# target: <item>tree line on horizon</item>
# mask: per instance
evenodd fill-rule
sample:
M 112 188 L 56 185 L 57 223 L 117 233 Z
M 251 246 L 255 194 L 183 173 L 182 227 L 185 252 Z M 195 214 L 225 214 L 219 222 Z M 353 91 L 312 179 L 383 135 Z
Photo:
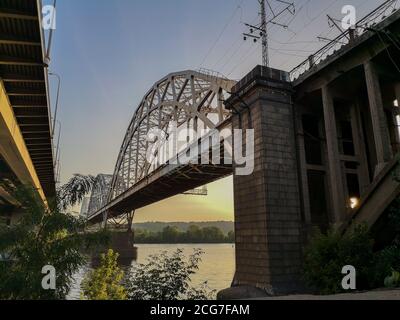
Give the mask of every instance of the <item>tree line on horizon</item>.
M 135 229 L 134 242 L 138 244 L 159 244 L 182 243 L 180 244 L 189 243 L 235 243 L 235 236 L 233 231 L 231 231 L 226 234 L 218 227 L 206 227 L 202 228 L 192 224 L 186 231 L 180 231 L 176 226 L 167 226 L 160 232 L 152 232 L 148 230 L 140 229 Z

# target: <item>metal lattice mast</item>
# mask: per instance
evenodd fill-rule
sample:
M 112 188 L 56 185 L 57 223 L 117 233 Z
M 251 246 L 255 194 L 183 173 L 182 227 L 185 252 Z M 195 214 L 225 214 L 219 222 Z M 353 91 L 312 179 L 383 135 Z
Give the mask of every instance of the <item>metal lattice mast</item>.
M 262 42 L 262 65 L 268 67 L 270 66 L 269 55 L 268 32 L 268 25 L 271 24 L 281 27 L 288 30 L 288 25 L 283 24 L 275 21 L 285 13 L 288 12 L 294 16 L 296 11 L 294 4 L 283 0 L 274 0 L 287 6 L 278 12 L 275 11 L 268 0 L 258 0 L 261 7 L 261 23 L 258 25 L 254 25 L 246 23 L 245 24 L 249 29 L 249 33 L 243 33 L 244 38 L 245 42 L 250 37 L 255 43 L 259 40 L 263 41 Z M 267 20 L 267 11 L 266 13 L 267 5 L 270 10 L 272 18 L 269 20 Z
M 268 42 L 267 23 L 267 19 L 265 1 L 268 1 L 266 0 L 259 0 L 261 7 L 261 19 L 262 39 L 262 56 L 263 66 L 268 67 L 269 67 L 269 61 Z

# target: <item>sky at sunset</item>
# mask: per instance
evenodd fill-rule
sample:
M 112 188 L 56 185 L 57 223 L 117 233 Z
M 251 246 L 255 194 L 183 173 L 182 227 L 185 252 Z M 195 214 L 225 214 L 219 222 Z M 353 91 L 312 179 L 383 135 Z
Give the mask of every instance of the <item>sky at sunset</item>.
M 50 69 L 62 77 L 60 104 L 58 118 L 62 122 L 61 156 L 62 173 L 61 182 L 65 182 L 75 173 L 96 175 L 100 173 L 112 174 L 125 132 L 138 105 L 149 88 L 168 73 L 182 70 L 205 68 L 215 70 L 232 79 L 239 79 L 262 61 L 260 43 L 244 42 L 242 33 L 247 31 L 243 23 L 258 23 L 258 0 L 99 0 L 57 0 L 57 26 L 52 47 L 52 60 Z M 270 58 L 272 67 L 289 71 L 325 44 L 317 40 L 317 35 L 333 39 L 340 31 L 329 27 L 326 14 L 340 19 L 342 6 L 349 4 L 355 5 L 358 19 L 385 1 L 368 0 L 295 0 L 297 12 L 295 16 L 286 13 L 277 21 L 290 26 L 286 29 L 270 24 Z M 207 197 L 181 195 L 137 211 L 136 221 L 186 221 L 233 220 L 233 194 L 232 177 L 209 185 Z M 271 5 L 277 13 L 284 5 L 272 0 Z M 52 98 L 54 102 L 56 82 L 52 77 Z

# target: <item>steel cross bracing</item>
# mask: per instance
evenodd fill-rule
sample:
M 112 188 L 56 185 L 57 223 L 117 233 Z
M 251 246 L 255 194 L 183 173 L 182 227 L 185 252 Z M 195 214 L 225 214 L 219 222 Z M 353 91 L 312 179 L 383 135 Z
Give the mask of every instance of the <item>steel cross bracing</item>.
M 229 111 L 225 109 L 224 102 L 235 82 L 224 78 L 193 71 L 185 71 L 168 75 L 153 86 L 144 97 L 136 111 L 126 133 L 117 161 L 108 197 L 108 202 L 112 201 L 157 169 L 158 163 L 149 163 L 146 156 L 150 146 L 147 140 L 148 133 L 155 128 L 160 129 L 168 135 L 171 122 L 176 122 L 178 127 L 185 126 L 196 131 L 203 129 L 214 129 L 230 117 Z
M 112 175 L 99 174 L 96 178 L 93 187 L 91 195 L 89 202 L 88 211 L 88 216 L 102 208 L 107 204 L 108 196 L 112 179 Z

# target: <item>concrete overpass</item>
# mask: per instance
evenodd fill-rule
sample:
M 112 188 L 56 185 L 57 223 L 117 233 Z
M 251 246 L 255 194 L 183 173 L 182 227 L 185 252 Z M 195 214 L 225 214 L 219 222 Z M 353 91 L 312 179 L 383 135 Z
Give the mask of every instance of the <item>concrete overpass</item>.
M 10 182 L 16 185 L 21 183 L 34 186 L 43 200 L 45 202 L 55 196 L 55 184 L 49 90 L 48 71 L 44 31 L 41 27 L 41 1 L 31 0 L 0 1 L 0 24 L 1 28 L 0 41 L 0 182 Z M 0 213 L 8 217 L 9 221 L 12 214 L 18 212 L 18 205 L 2 186 L 0 188 Z

